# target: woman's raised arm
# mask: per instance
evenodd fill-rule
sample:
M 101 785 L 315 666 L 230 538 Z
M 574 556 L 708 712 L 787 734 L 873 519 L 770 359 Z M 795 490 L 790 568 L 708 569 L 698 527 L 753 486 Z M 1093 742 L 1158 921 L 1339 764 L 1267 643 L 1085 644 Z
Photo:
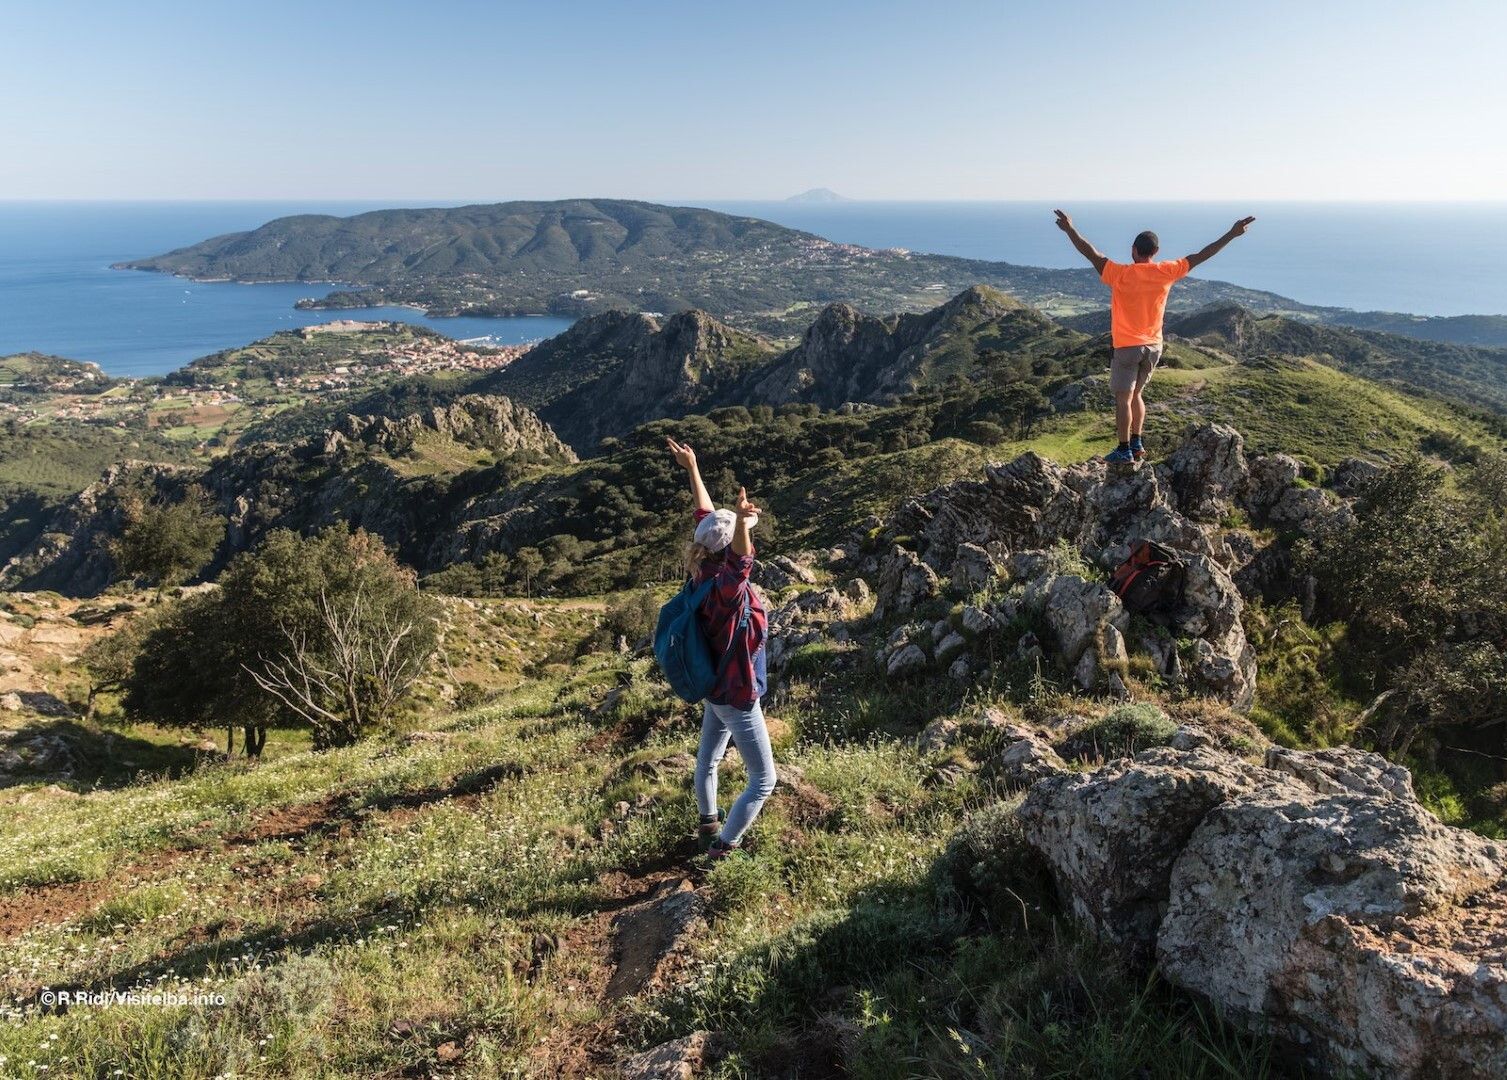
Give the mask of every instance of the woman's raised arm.
M 696 504 L 696 509 L 711 513 L 715 508 L 700 475 L 694 450 L 690 445 L 677 443 L 673 438 L 667 437 L 667 444 L 676 462 L 688 471 L 692 494 Z

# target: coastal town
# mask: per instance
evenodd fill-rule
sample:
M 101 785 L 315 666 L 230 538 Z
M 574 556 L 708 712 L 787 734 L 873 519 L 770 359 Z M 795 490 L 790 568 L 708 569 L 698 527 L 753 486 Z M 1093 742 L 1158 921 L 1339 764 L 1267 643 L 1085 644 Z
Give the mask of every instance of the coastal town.
M 167 376 L 139 379 L 111 378 L 91 363 L 34 355 L 0 358 L 11 380 L 0 384 L 0 421 L 26 426 L 42 423 L 67 423 L 152 430 L 195 444 L 222 443 L 241 425 L 230 422 L 251 405 L 260 413 L 315 399 L 345 395 L 397 379 L 419 376 L 455 376 L 504 368 L 525 353 L 534 343 L 494 346 L 458 341 L 408 324 L 342 319 L 284 332 L 247 347 L 205 357 Z

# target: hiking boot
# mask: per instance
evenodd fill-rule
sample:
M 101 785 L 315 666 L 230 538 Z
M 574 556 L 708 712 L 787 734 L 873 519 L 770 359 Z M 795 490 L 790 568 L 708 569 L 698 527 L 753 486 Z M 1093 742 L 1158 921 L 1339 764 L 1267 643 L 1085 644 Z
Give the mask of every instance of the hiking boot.
M 1135 460 L 1140 461 L 1146 456 L 1146 451 L 1141 436 L 1138 435 L 1131 438 L 1130 443 L 1130 450 Z
M 737 857 L 741 857 L 744 853 L 740 844 L 729 845 L 718 839 L 714 839 L 705 852 L 695 860 L 695 868 L 703 872 L 708 871 L 726 859 Z
M 1126 447 L 1124 448 L 1118 448 L 1104 456 L 1103 460 L 1110 464 L 1129 464 L 1133 463 L 1138 459 L 1130 448 Z
M 701 821 L 698 826 L 697 833 L 697 846 L 698 852 L 704 854 L 717 838 L 725 818 L 725 811 L 718 809 L 715 821 Z

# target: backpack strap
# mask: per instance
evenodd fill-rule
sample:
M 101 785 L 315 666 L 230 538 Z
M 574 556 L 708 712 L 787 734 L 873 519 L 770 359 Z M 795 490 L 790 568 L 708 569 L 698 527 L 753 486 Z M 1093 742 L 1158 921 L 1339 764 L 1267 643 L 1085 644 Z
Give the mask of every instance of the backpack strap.
M 747 631 L 751 618 L 751 607 L 749 587 L 745 581 L 743 592 L 743 603 L 739 621 L 734 632 L 734 639 L 719 661 L 715 678 L 720 682 L 730 664 L 739 642 L 743 643 L 745 653 L 747 649 Z

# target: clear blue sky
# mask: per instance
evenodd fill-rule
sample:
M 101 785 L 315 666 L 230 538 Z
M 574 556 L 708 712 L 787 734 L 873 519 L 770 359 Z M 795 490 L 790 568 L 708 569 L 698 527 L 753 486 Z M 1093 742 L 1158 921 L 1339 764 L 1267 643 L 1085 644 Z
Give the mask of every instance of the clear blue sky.
M 0 198 L 362 198 L 420 200 L 617 195 L 670 200 L 776 198 L 818 185 L 858 198 L 1501 199 L 1507 191 L 1507 4 L 1497 0 L 1356 0 L 1033 3 L 737 0 L 497 3 L 271 2 L 3 2 Z

